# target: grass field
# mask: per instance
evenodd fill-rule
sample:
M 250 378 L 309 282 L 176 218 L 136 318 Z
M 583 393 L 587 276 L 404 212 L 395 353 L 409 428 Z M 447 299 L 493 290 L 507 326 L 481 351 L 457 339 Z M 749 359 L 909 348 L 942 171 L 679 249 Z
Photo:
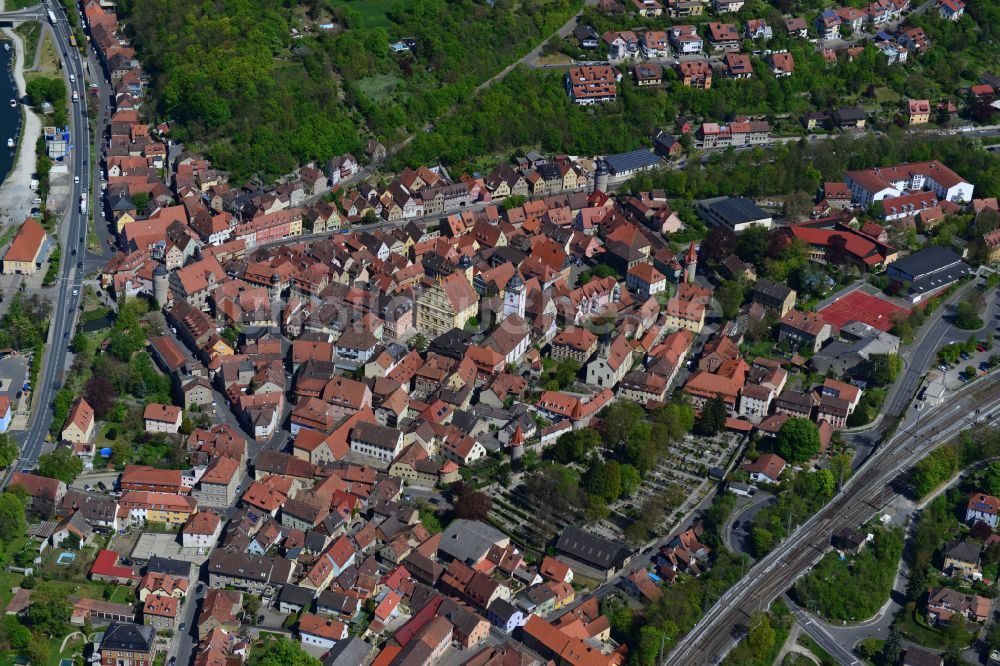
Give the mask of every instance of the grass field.
M 3 5 L 4 11 L 14 11 L 32 6 L 38 4 L 37 0 L 3 0 Z
M 365 27 L 388 27 L 392 24 L 387 15 L 395 4 L 400 0 L 332 0 L 331 5 L 336 6 L 346 6 L 350 7 L 359 13 L 364 20 Z
M 881 87 L 876 89 L 875 93 L 877 101 L 882 104 L 889 103 L 895 103 L 899 101 L 900 95 L 891 89 L 886 87 Z
M 402 77 L 390 75 L 375 75 L 377 76 L 366 77 L 357 81 L 358 88 L 369 98 L 376 102 L 385 103 L 396 101 L 397 102 L 402 101 L 401 96 L 397 95 L 397 91 L 401 89 L 401 85 L 403 82 Z
M 34 65 L 35 71 L 25 71 L 24 74 L 26 81 L 30 81 L 36 78 L 44 76 L 50 77 L 58 75 L 58 58 L 54 42 L 51 35 L 44 31 L 41 36 L 42 44 L 38 60 Z M 26 57 L 30 59 L 34 51 L 30 51 Z
M 129 586 L 125 585 L 118 585 L 108 601 L 112 603 L 127 604 L 133 601 L 135 596 L 133 589 Z
M 34 66 L 34 56 L 38 41 L 41 35 L 42 27 L 40 22 L 34 21 L 30 21 L 21 24 L 14 29 L 22 37 L 26 56 L 25 68 L 29 68 Z
M 935 648 L 945 648 L 945 642 L 943 632 L 938 629 L 930 627 L 926 622 L 925 618 L 917 616 L 918 611 L 908 612 L 904 611 L 897 616 L 895 625 L 904 638 L 924 646 Z

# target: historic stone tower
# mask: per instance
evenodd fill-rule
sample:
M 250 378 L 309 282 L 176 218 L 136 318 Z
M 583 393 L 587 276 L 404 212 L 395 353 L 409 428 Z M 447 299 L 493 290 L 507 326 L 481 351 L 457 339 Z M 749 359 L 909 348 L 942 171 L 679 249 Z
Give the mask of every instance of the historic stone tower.
M 595 174 L 594 185 L 594 192 L 600 191 L 606 193 L 608 190 L 609 172 L 605 160 L 601 159 L 598 162 Z
M 154 297 L 158 306 L 162 308 L 166 307 L 169 299 L 169 273 L 164 264 L 160 263 L 156 267 L 153 272 L 153 285 Z
M 695 282 L 696 269 L 697 265 L 697 252 L 695 242 L 691 241 L 686 257 L 686 280 L 689 284 Z

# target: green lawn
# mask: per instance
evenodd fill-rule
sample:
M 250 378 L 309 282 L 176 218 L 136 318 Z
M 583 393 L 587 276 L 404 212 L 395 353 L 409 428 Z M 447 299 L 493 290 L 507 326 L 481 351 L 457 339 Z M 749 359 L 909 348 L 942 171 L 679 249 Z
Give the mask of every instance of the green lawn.
M 781 358 L 781 354 L 776 350 L 776 346 L 773 341 L 767 340 L 763 340 L 755 343 L 747 343 L 743 345 L 743 353 L 749 360 L 757 357 L 776 358 Z
M 22 36 L 24 44 L 25 60 L 25 69 L 29 68 L 35 65 L 34 59 L 38 41 L 41 35 L 41 23 L 36 21 L 24 22 L 14 30 Z M 6 0 L 5 6 L 10 8 L 10 0 Z
M 403 101 L 402 96 L 397 96 L 397 91 L 402 90 L 403 80 L 401 77 L 392 75 L 376 75 L 363 78 L 357 81 L 358 88 L 369 98 L 376 102 L 387 103 Z
M 0 572 L 0 607 L 6 608 L 6 605 L 10 602 L 12 595 L 11 589 L 20 585 L 20 583 L 23 577 L 22 574 L 9 572 Z
M 396 4 L 406 5 L 409 3 L 398 0 L 332 0 L 330 4 L 334 6 L 346 6 L 356 11 L 363 17 L 365 27 L 390 27 L 393 23 L 388 19 L 388 14 Z
M 875 94 L 876 98 L 879 103 L 895 103 L 899 101 L 900 95 L 891 89 L 886 87 L 880 87 L 875 90 Z
M 135 596 L 133 590 L 130 586 L 122 585 L 118 585 L 109 600 L 109 602 L 114 603 L 127 604 L 133 601 Z
M 916 610 L 911 613 L 903 612 L 897 616 L 896 625 L 903 637 L 924 646 L 941 649 L 945 647 L 944 635 L 941 631 L 928 625 L 925 618 L 917 615 L 920 611 Z
M 104 589 L 104 584 L 99 582 L 87 581 L 55 580 L 48 580 L 38 584 L 40 588 L 48 588 L 53 590 L 57 590 L 68 596 L 74 596 L 92 599 L 103 600 Z

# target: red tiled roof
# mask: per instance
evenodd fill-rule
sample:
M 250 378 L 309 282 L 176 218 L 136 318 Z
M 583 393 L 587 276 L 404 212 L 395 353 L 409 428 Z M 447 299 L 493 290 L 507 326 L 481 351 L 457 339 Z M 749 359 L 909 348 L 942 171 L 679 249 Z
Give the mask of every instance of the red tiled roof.
M 29 262 L 35 259 L 46 237 L 45 229 L 33 218 L 29 217 L 21 226 L 4 256 L 4 261 Z
M 91 568 L 90 573 L 109 577 L 120 578 L 127 578 L 139 581 L 140 577 L 131 567 L 122 566 L 117 564 L 118 558 L 118 553 L 108 550 L 101 550 L 98 554 Z

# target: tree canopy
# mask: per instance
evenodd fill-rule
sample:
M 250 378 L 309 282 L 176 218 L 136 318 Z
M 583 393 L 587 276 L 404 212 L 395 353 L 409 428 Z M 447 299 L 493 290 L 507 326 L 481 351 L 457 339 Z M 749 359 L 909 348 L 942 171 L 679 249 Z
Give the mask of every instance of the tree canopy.
M 484 493 L 476 490 L 460 480 L 451 486 L 452 503 L 455 508 L 455 517 L 473 520 L 484 520 L 489 512 L 491 504 L 490 498 Z
M 717 395 L 705 403 L 702 409 L 701 416 L 697 423 L 697 429 L 700 435 L 714 435 L 720 433 L 725 429 L 726 421 L 728 414 L 728 408 L 724 400 L 721 395 Z
M 776 449 L 778 454 L 788 462 L 801 462 L 807 460 L 817 454 L 820 448 L 820 440 L 818 426 L 813 422 L 804 418 L 790 418 L 782 426 L 777 435 Z
M 248 660 L 248 666 L 320 666 L 321 662 L 304 650 L 298 642 L 294 642 L 283 636 L 269 637 L 261 646 L 256 647 L 252 652 Z
M 570 17 L 581 3 L 564 0 L 548 0 L 524 4 L 498 3 L 492 8 L 471 0 L 417 0 L 397 4 L 383 13 L 358 3 L 311 3 L 305 22 L 296 4 L 278 0 L 233 0 L 209 5 L 198 0 L 125 0 L 117 5 L 119 14 L 125 16 L 146 70 L 155 78 L 149 94 L 154 111 L 177 122 L 173 135 L 186 143 L 201 145 L 212 160 L 241 179 L 256 173 L 275 177 L 311 160 L 322 163 L 339 153 L 359 151 L 370 136 L 391 140 L 444 113 L 465 98 L 472 97 L 475 87 L 521 56 Z M 416 46 L 407 53 L 395 55 L 389 45 L 402 37 L 414 38 Z M 338 30 L 316 29 L 316 23 L 336 23 Z
M 868 378 L 871 383 L 877 386 L 886 386 L 894 383 L 902 367 L 902 358 L 897 354 L 872 354 L 869 358 Z
M 0 433 L 0 467 L 7 467 L 16 460 L 19 454 L 19 450 L 15 441 L 6 433 Z
M 25 501 L 12 489 L 0 494 L 0 541 L 7 543 L 25 534 L 27 527 L 25 512 Z
M 59 448 L 38 458 L 38 475 L 60 480 L 67 484 L 71 483 L 83 470 L 83 464 L 79 457 L 75 456 L 69 448 Z

